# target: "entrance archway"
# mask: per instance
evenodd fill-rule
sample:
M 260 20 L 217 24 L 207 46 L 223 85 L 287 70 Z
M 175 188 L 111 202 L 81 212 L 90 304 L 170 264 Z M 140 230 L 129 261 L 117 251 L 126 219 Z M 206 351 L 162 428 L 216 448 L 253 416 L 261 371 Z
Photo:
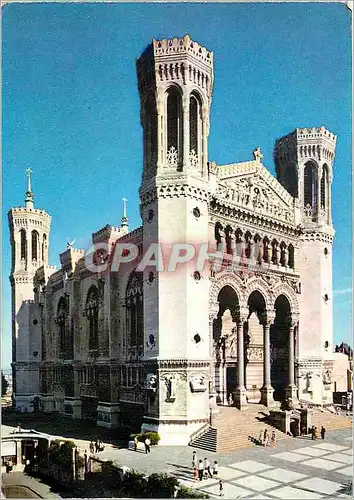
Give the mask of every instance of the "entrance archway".
M 218 313 L 213 322 L 214 365 L 215 370 L 214 377 L 215 389 L 218 395 L 218 402 L 222 404 L 228 404 L 237 384 L 236 370 L 237 362 L 237 339 L 236 324 L 239 319 L 239 299 L 235 290 L 231 286 L 227 285 L 220 290 L 217 300 L 218 304 Z
M 274 389 L 274 393 L 273 396 L 275 400 L 282 401 L 285 396 L 285 389 L 289 381 L 289 331 L 291 323 L 291 307 L 289 301 L 284 295 L 279 295 L 275 302 L 275 308 L 276 314 L 274 323 L 270 328 L 271 360 L 271 384 Z

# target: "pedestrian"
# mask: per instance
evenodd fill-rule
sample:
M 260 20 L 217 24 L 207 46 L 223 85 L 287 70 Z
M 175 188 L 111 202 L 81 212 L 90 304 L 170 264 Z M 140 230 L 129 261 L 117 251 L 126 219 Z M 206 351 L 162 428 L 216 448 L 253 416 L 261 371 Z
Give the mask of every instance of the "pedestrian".
M 203 462 L 200 458 L 198 465 L 198 471 L 199 477 L 199 481 L 202 481 L 203 479 L 204 471 L 204 467 Z
M 99 441 L 100 440 L 96 439 L 95 446 L 95 453 L 98 453 L 99 449 Z
M 263 437 L 263 445 L 264 447 L 268 446 L 269 442 L 269 436 L 268 431 L 269 430 L 265 429 Z
M 197 462 L 196 451 L 193 451 L 192 462 L 192 467 L 194 468 L 196 466 Z
M 275 448 L 276 446 L 276 434 L 274 430 L 272 431 L 271 440 L 271 447 Z
M 218 473 L 219 469 L 218 462 L 216 461 L 214 461 L 213 470 L 213 475 L 216 479 L 218 477 Z
M 147 437 L 145 440 L 145 450 L 146 454 L 149 453 L 150 453 L 150 446 L 151 442 L 149 438 Z
M 313 425 L 311 428 L 311 440 L 315 440 L 315 428 Z
M 138 445 L 138 439 L 136 435 L 134 438 L 134 451 L 137 451 Z
M 94 443 L 91 441 L 89 445 L 90 454 L 93 454 L 94 452 Z
M 301 429 L 301 435 L 305 435 L 306 433 L 306 427 L 304 424 Z
M 326 430 L 323 425 L 321 428 L 321 432 L 320 430 L 322 440 L 326 439 L 325 438 Z
M 193 468 L 193 477 L 195 482 L 197 482 L 199 478 L 198 472 L 198 468 L 197 463 Z
M 212 477 L 212 475 L 210 467 L 210 463 L 208 459 L 208 458 L 205 457 L 204 460 L 204 472 L 207 479 L 208 475 L 211 479 Z
M 224 496 L 224 487 L 223 482 L 220 478 L 219 485 L 219 496 Z
M 259 439 L 259 443 L 262 447 L 263 443 L 263 439 L 264 433 L 263 428 L 260 432 Z
M 315 427 L 314 432 L 314 440 L 316 441 L 318 437 L 318 432 L 317 427 Z

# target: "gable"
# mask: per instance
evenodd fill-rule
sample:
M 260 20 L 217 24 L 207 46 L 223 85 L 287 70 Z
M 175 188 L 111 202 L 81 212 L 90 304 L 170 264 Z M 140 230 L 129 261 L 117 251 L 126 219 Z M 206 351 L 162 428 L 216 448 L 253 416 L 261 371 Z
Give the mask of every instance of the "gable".
M 294 199 L 270 172 L 261 163 L 254 161 L 237 164 L 218 166 L 218 173 L 219 182 L 217 187 L 216 196 L 234 204 L 239 205 L 253 211 L 262 213 L 271 217 L 292 223 L 294 220 Z

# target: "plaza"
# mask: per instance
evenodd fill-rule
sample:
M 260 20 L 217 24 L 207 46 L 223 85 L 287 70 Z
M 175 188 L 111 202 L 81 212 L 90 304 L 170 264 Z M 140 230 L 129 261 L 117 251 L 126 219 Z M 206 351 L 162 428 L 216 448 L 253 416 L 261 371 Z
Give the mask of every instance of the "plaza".
M 212 453 L 197 449 L 197 459 L 208 457 L 211 464 L 217 459 L 219 465 L 219 478 L 224 480 L 224 498 L 245 498 L 260 499 L 275 498 L 290 499 L 352 498 L 349 488 L 353 472 L 352 434 L 351 429 L 328 432 L 325 439 L 314 442 L 307 436 L 278 442 L 276 449 L 257 446 L 230 453 Z M 209 479 L 194 483 L 192 475 L 192 447 L 160 447 L 156 446 L 148 456 L 143 452 L 135 452 L 125 449 L 110 449 L 97 455 L 103 460 L 111 460 L 117 464 L 126 466 L 146 473 L 161 472 L 171 473 L 186 485 L 214 496 L 219 496 L 218 479 Z

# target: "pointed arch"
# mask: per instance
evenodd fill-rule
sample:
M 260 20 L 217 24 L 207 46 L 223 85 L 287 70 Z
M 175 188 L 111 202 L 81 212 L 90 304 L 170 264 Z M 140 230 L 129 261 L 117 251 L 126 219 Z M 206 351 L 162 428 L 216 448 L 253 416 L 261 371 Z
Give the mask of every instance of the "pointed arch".
M 328 182 L 328 167 L 325 163 L 322 168 L 321 183 L 320 182 L 321 202 L 321 207 L 322 209 L 326 209 L 328 205 L 328 194 L 327 190 Z
M 91 285 L 88 291 L 86 300 L 85 311 L 89 326 L 89 350 L 94 350 L 98 349 L 98 314 L 99 306 L 98 293 L 98 289 L 95 285 Z
M 177 166 L 179 166 L 183 157 L 183 125 L 182 102 L 182 96 L 180 91 L 175 85 L 167 89 L 166 109 L 167 123 L 167 152 L 171 152 L 172 148 L 177 152 Z
M 199 155 L 201 148 L 201 139 L 202 117 L 202 102 L 199 93 L 194 91 L 190 94 L 189 105 L 189 140 L 190 152 L 194 151 L 196 155 Z
M 303 186 L 304 206 L 306 207 L 308 206 L 314 208 L 316 207 L 316 187 L 315 189 L 316 181 L 316 166 L 312 161 L 305 163 L 304 172 L 304 182 Z
M 24 229 L 22 229 L 19 231 L 20 235 L 20 252 L 21 260 L 24 259 L 27 263 L 27 243 L 26 230 Z
M 31 245 L 32 253 L 32 261 L 37 261 L 38 263 L 39 257 L 39 235 L 37 231 L 35 230 L 33 230 L 31 234 L 31 241 L 32 247 Z

